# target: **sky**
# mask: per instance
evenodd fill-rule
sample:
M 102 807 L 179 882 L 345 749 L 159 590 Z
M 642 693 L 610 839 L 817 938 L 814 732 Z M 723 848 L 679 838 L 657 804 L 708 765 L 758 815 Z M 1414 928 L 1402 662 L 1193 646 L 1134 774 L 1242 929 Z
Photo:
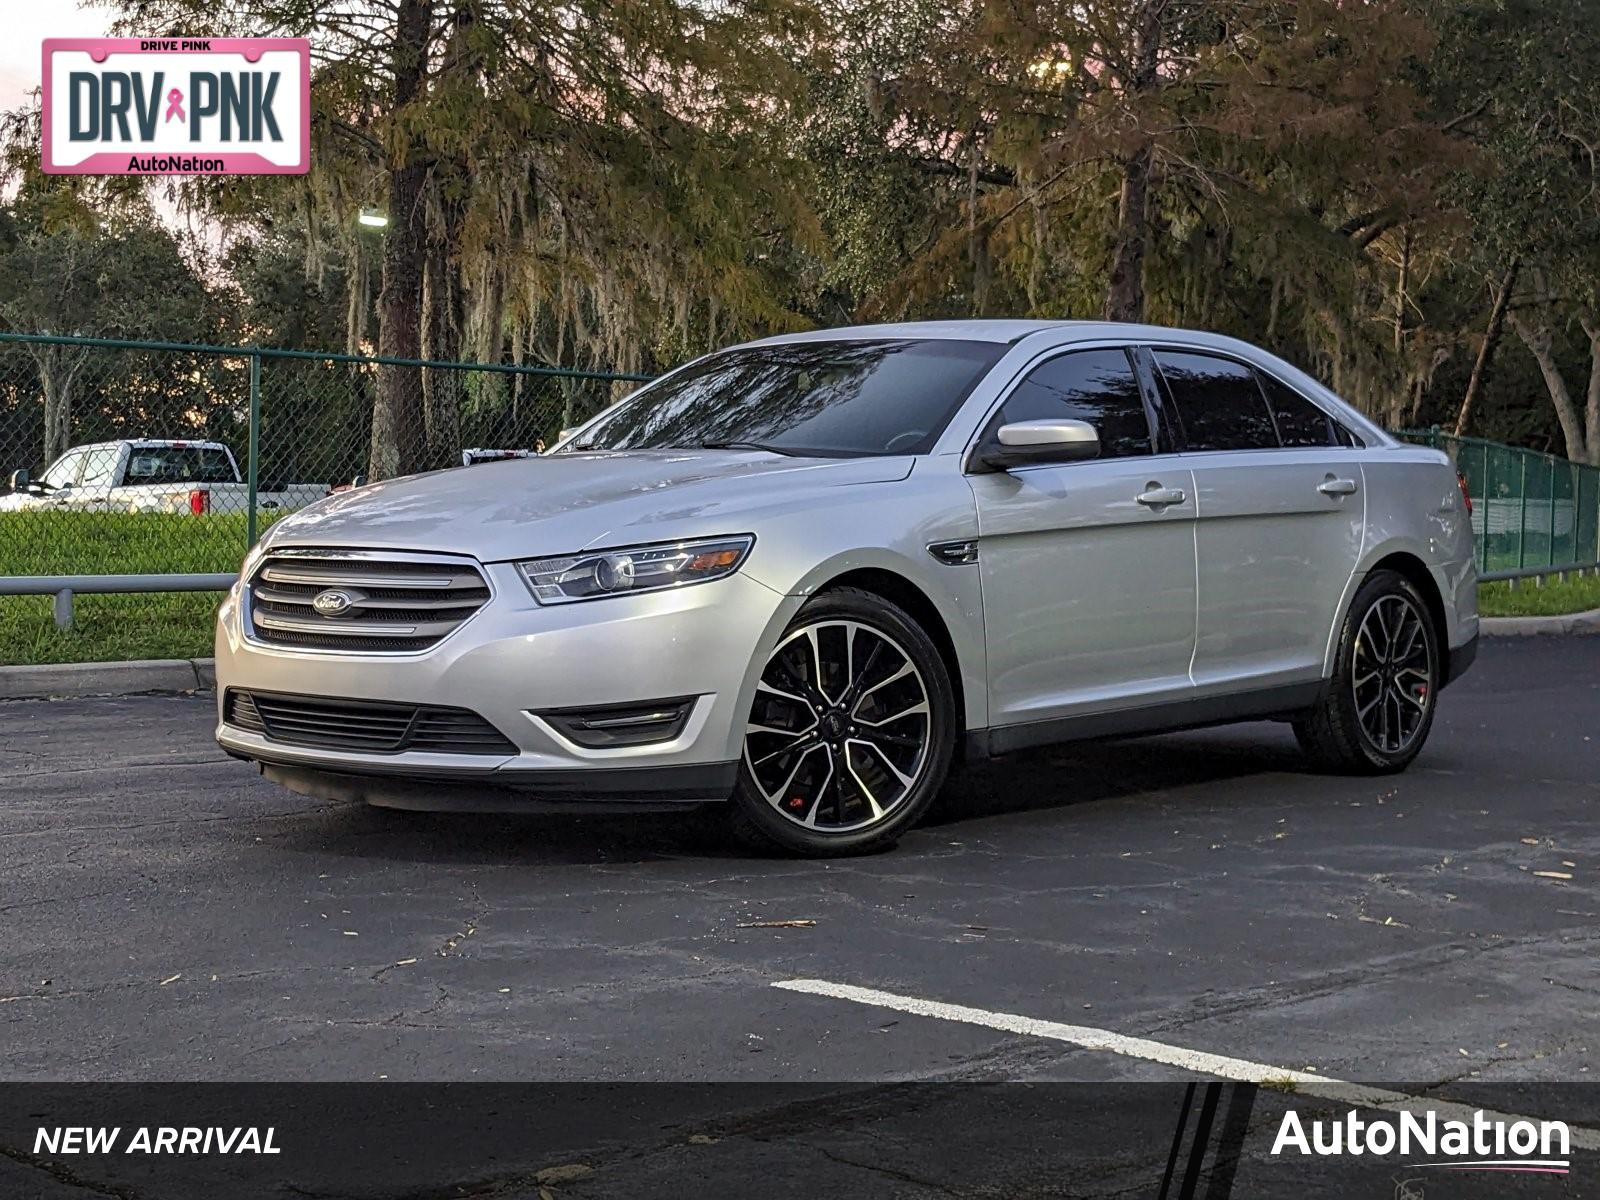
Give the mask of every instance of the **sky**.
M 0 39 L 0 110 L 10 110 L 26 102 L 31 91 L 40 86 L 42 41 L 47 37 L 101 36 L 106 34 L 113 19 L 112 11 L 102 6 L 83 7 L 77 0 L 6 0 L 5 37 Z
M 48 37 L 87 37 L 107 35 L 116 14 L 108 5 L 77 0 L 0 0 L 9 9 L 4 15 L 5 37 L 0 38 L 0 113 L 32 102 L 31 93 L 42 84 L 42 41 Z M 218 238 L 215 228 L 181 217 L 169 201 L 158 194 L 155 198 L 156 214 L 172 228 L 199 232 L 214 244 Z

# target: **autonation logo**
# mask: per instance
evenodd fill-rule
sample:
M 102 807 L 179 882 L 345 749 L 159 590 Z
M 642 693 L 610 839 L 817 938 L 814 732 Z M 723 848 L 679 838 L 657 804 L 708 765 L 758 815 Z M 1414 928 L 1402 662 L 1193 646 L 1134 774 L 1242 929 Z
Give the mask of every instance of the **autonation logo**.
M 1442 1119 L 1434 1112 L 1414 1113 L 1410 1111 L 1365 1119 L 1353 1109 L 1337 1120 L 1312 1120 L 1308 1128 L 1296 1111 L 1285 1112 L 1270 1154 L 1276 1156 L 1295 1151 L 1304 1156 L 1417 1156 L 1438 1161 L 1407 1163 L 1406 1167 L 1564 1175 L 1569 1172 L 1570 1132 L 1566 1122 L 1493 1117 L 1478 1109 L 1469 1120 Z

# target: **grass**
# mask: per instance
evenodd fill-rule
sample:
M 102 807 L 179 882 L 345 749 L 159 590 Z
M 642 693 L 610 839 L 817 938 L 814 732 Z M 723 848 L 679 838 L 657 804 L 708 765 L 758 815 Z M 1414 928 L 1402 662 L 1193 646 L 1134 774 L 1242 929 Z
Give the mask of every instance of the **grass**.
M 1600 576 L 1592 575 L 1572 576 L 1562 583 L 1551 576 L 1541 586 L 1531 579 L 1521 580 L 1514 589 L 1508 581 L 1485 583 L 1479 586 L 1479 615 L 1490 617 L 1559 615 L 1587 611 L 1600 608 Z
M 235 572 L 243 555 L 246 535 L 244 514 L 211 514 L 203 517 L 126 514 L 51 512 L 0 515 L 0 575 L 201 572 Z M 209 656 L 212 644 L 212 622 L 221 597 L 217 592 L 74 597 L 75 625 L 68 631 L 54 626 L 50 597 L 0 597 L 0 665 Z M 1600 608 L 1600 576 L 1591 575 L 1538 585 L 1528 579 L 1515 588 L 1504 582 L 1483 584 L 1479 592 L 1480 611 L 1484 616 L 1554 615 Z
M 195 516 L 80 512 L 0 513 L 0 575 L 221 572 L 237 570 L 246 548 L 246 516 L 235 513 Z
M 0 665 L 75 662 L 98 662 L 154 658 L 210 657 L 212 650 L 212 622 L 222 597 L 220 593 L 170 593 L 133 595 L 75 595 L 73 628 L 59 631 L 53 622 L 51 597 L 0 597 Z
M 246 547 L 246 517 L 237 513 L 188 516 L 63 512 L 0 514 L 0 575 L 139 573 L 205 573 L 237 571 Z M 74 596 L 74 627 L 61 631 L 54 626 L 51 596 L 0 597 L 0 665 L 210 656 L 212 644 L 212 622 L 221 596 L 220 592 Z

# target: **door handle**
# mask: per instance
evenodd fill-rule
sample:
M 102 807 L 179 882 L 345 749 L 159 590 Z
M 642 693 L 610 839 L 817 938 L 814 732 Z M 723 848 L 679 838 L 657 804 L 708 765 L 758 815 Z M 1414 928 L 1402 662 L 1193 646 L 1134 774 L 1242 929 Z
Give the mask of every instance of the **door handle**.
M 1336 478 L 1330 477 L 1318 486 L 1318 490 L 1321 494 L 1332 497 L 1349 495 L 1357 492 L 1357 483 L 1351 479 Z
M 1152 483 L 1146 491 L 1135 497 L 1137 503 L 1152 508 L 1163 508 L 1168 506 L 1184 504 L 1186 498 L 1185 490 L 1177 488 L 1164 488 Z

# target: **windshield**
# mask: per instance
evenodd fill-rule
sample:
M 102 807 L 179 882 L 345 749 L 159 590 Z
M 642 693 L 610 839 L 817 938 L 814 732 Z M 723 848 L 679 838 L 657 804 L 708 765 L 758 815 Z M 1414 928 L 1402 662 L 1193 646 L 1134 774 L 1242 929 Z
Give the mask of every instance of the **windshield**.
M 926 453 L 982 375 L 1008 349 L 1004 344 L 947 340 L 873 340 L 793 343 L 736 349 L 713 355 L 649 387 L 583 432 L 567 449 L 661 449 L 752 445 L 785 453 L 836 456 Z
M 206 482 L 235 482 L 236 477 L 231 460 L 223 448 L 191 447 L 137 447 L 132 450 L 125 473 L 125 484 L 156 484 Z

